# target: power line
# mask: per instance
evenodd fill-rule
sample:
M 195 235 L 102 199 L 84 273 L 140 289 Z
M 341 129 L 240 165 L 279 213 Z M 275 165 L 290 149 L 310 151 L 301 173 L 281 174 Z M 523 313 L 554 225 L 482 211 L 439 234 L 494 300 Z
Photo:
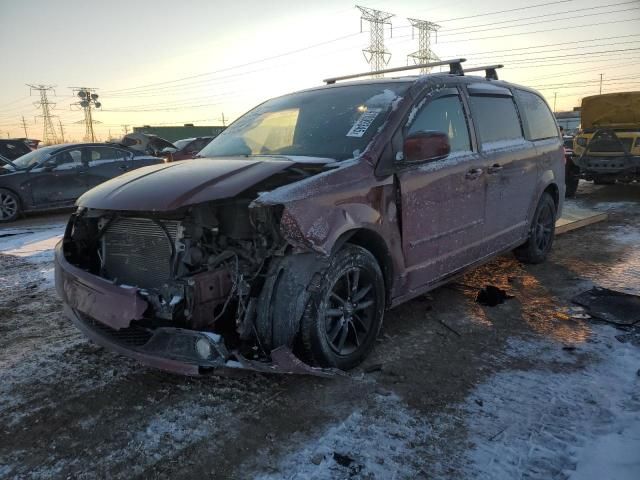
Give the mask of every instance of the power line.
M 541 18 L 552 17 L 565 14 L 575 14 L 576 10 L 565 10 L 565 11 L 533 16 L 488 23 L 484 24 L 462 27 L 458 27 L 451 29 L 446 29 L 446 33 L 462 30 L 467 30 L 471 28 L 478 28 L 488 26 L 494 26 L 506 23 L 510 23 L 534 19 Z M 602 9 L 603 8 L 613 7 L 631 4 L 638 4 L 637 0 L 631 0 L 633 1 L 628 1 L 590 7 L 590 10 Z M 594 15 L 602 15 L 616 12 L 598 12 Z M 565 19 L 577 18 L 581 18 L 579 17 L 571 17 Z M 503 28 L 511 28 L 509 27 L 500 27 Z
M 590 17 L 599 15 L 599 16 L 617 13 L 621 13 L 640 9 L 640 7 L 630 8 L 605 12 L 590 13 L 581 15 L 572 15 L 571 17 L 563 18 L 548 19 L 515 25 L 504 26 L 500 27 L 494 27 L 486 29 L 472 30 L 465 28 L 464 31 L 450 33 L 446 32 L 441 34 L 442 37 L 446 37 L 458 35 L 464 35 L 483 32 L 487 31 L 508 29 L 512 28 L 516 28 L 544 23 L 578 19 L 581 18 Z M 521 21 L 520 19 L 515 21 Z
M 544 33 L 554 31 L 562 30 L 567 28 L 565 25 L 564 27 L 526 32 L 518 32 L 510 34 L 500 35 L 497 36 L 483 37 L 466 38 L 463 40 L 448 40 L 444 42 L 438 42 L 441 43 L 458 43 L 464 41 L 471 41 L 489 39 L 504 38 L 519 35 L 527 35 L 539 33 Z M 617 20 L 606 22 L 601 22 L 571 26 L 572 29 L 582 28 L 587 27 L 594 26 L 598 26 L 615 23 L 616 24 L 627 22 L 636 21 L 640 20 L 640 18 L 631 18 L 633 19 Z
M 101 108 L 101 102 L 98 101 L 99 95 L 95 93 L 96 89 L 87 87 L 71 87 L 73 91 L 80 100 L 78 102 L 71 104 L 71 107 L 76 106 L 82 109 L 84 114 L 84 121 L 78 123 L 85 123 L 85 140 L 88 141 L 95 142 L 95 134 L 93 124 L 99 122 L 93 121 L 92 108 Z
M 540 4 L 532 5 L 505 10 L 495 11 L 472 15 L 468 16 L 439 20 L 439 23 L 442 23 L 460 20 L 472 18 L 476 18 L 480 17 L 512 12 L 516 11 L 520 11 L 530 9 L 546 6 L 572 2 L 574 0 L 558 0 L 560 1 L 549 2 Z

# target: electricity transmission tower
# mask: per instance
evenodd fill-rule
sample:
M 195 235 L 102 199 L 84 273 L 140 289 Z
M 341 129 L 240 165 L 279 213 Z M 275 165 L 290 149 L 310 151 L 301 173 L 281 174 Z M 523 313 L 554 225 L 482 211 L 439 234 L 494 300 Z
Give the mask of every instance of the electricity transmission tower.
M 53 125 L 53 115 L 51 115 L 51 107 L 55 106 L 55 103 L 49 102 L 47 96 L 47 92 L 53 91 L 54 86 L 40 85 L 35 85 L 27 84 L 30 88 L 30 92 L 37 91 L 40 95 L 40 101 L 33 104 L 41 110 L 42 114 L 38 116 L 43 118 L 43 139 L 44 144 L 58 144 L 56 132 Z
M 362 20 L 367 21 L 370 25 L 370 42 L 368 48 L 362 50 L 367 61 L 371 66 L 371 72 L 381 70 L 388 63 L 391 57 L 391 53 L 385 49 L 384 42 L 384 27 L 387 23 L 392 30 L 392 25 L 390 19 L 394 15 L 390 13 L 355 5 L 361 11 L 361 33 L 362 31 Z M 382 75 L 374 75 L 379 78 Z
M 61 142 L 64 143 L 65 143 L 65 140 L 63 127 L 60 118 L 59 121 L 59 125 L 61 138 Z
M 27 130 L 27 127 L 26 122 L 24 116 L 22 116 L 22 121 L 21 123 L 25 133 L 25 138 L 29 138 Z
M 431 34 L 435 33 L 437 40 L 437 32 L 440 26 L 432 22 L 411 18 L 408 19 L 412 27 L 412 38 L 414 35 L 414 30 L 418 29 L 418 50 L 415 52 L 408 55 L 408 60 L 412 58 L 415 64 L 421 64 L 440 61 L 439 57 L 431 50 Z M 421 73 L 428 73 L 429 68 L 422 68 Z
M 85 141 L 95 142 L 95 135 L 93 127 L 93 123 L 100 123 L 92 119 L 92 108 L 101 108 L 101 104 L 98 100 L 99 95 L 95 92 L 96 88 L 80 87 L 71 87 L 74 93 L 80 100 L 76 103 L 75 103 L 70 106 L 76 106 L 82 108 L 84 115 L 84 120 L 76 123 L 85 123 Z

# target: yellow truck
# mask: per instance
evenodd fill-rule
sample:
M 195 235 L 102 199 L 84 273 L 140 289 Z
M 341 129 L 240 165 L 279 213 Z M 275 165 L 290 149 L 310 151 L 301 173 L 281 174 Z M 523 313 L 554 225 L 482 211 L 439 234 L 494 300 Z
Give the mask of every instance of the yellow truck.
M 573 162 L 579 170 L 579 177 L 600 184 L 612 184 L 616 182 L 627 182 L 640 181 L 640 91 L 603 94 L 582 98 L 581 115 L 581 129 L 574 139 L 574 153 Z M 578 179 L 575 179 L 576 188 Z

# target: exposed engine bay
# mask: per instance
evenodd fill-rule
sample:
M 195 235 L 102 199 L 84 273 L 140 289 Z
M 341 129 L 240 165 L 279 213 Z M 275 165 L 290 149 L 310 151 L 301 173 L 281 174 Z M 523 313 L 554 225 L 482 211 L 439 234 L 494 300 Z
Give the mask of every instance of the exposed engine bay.
M 284 254 L 287 244 L 279 233 L 279 212 L 277 208 L 248 208 L 251 198 L 236 198 L 192 206 L 170 214 L 141 214 L 137 212 L 117 212 L 81 209 L 72 216 L 65 245 L 65 256 L 70 263 L 119 286 L 134 287 L 150 306 L 140 324 L 151 328 L 165 326 L 207 331 L 223 334 L 228 348 L 248 349 L 260 355 L 253 322 L 257 297 L 264 282 L 263 273 L 270 257 Z

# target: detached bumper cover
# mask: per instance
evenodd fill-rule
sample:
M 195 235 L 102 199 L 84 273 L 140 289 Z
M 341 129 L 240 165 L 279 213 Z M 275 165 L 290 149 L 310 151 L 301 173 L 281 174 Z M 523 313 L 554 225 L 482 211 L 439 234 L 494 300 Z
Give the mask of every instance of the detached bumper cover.
M 310 374 L 328 377 L 333 376 L 340 371 L 312 367 L 300 361 L 287 347 L 279 347 L 271 352 L 272 363 L 248 360 L 238 352 L 228 352 L 221 336 L 211 332 L 168 327 L 150 329 L 139 325 L 134 321 L 142 319 L 148 305 L 135 288 L 119 286 L 76 267 L 65 260 L 61 241 L 55 248 L 55 275 L 56 289 L 65 305 L 65 312 L 79 330 L 96 343 L 110 350 L 132 358 L 151 367 L 184 375 L 196 375 L 213 368 L 236 368 L 272 373 Z M 196 347 L 198 341 L 208 355 L 203 356 Z

